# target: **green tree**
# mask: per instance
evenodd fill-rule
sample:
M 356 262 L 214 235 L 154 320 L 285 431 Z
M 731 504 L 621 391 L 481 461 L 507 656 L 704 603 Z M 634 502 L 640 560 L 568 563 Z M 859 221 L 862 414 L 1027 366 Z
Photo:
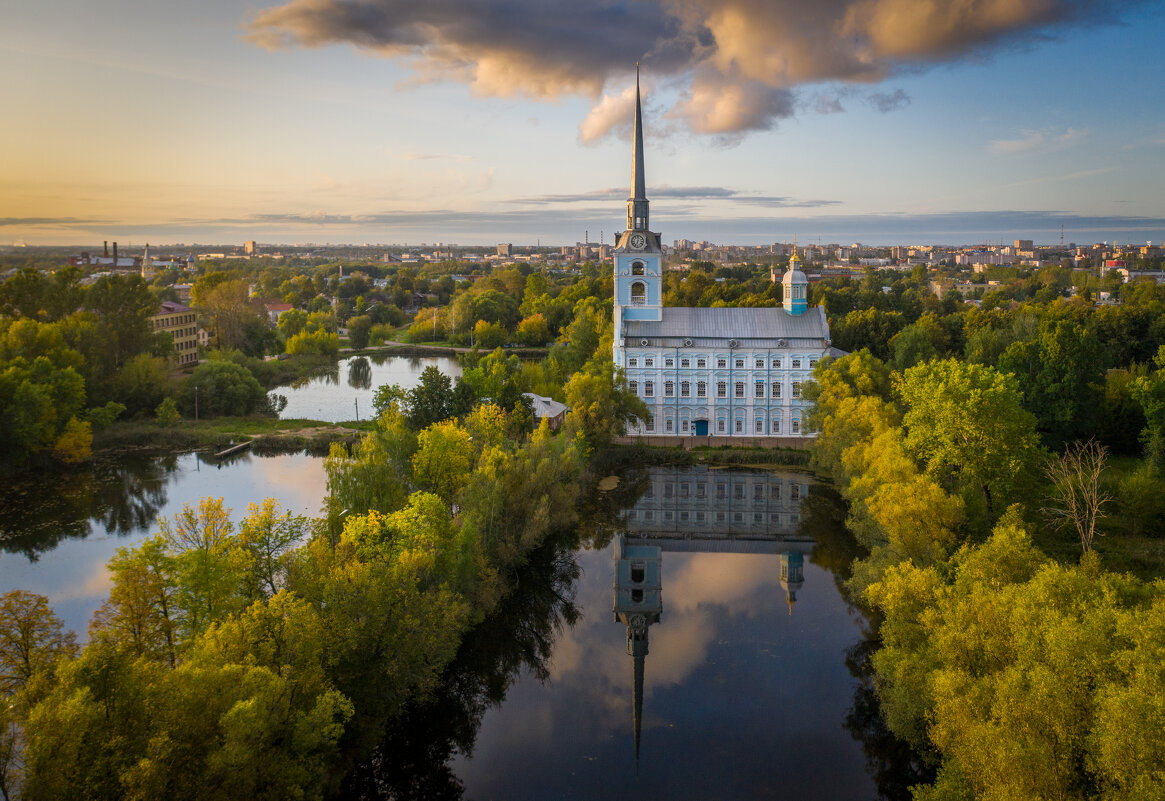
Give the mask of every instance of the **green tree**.
M 155 416 L 158 423 L 164 427 L 172 427 L 180 421 L 181 417 L 176 404 L 173 398 L 166 397 L 158 406 L 155 410 Z
M 915 366 L 906 371 L 897 385 L 897 390 L 907 408 L 902 422 L 908 431 L 905 442 L 908 451 L 923 463 L 928 474 L 940 482 L 951 482 L 957 489 L 979 493 L 989 520 L 994 520 L 997 512 L 1022 494 L 1039 458 L 1039 448 L 1034 417 L 1023 409 L 1017 384 L 1014 378 L 989 368 L 948 359 Z
M 589 364 L 588 369 L 574 374 L 565 387 L 565 402 L 571 408 L 566 417 L 565 428 L 570 436 L 581 435 L 590 448 L 599 448 L 609 443 L 613 437 L 622 436 L 628 425 L 647 416 L 648 411 L 642 400 L 628 391 L 624 374 L 608 361 Z
M 249 503 L 247 516 L 241 521 L 236 546 L 243 556 L 246 588 L 245 595 L 252 599 L 263 599 L 274 596 L 284 587 L 287 569 L 286 560 L 292 548 L 306 539 L 310 526 L 307 517 L 292 515 L 291 511 L 279 515 L 279 502 L 268 497 L 260 503 Z
M 148 350 L 152 333 L 150 318 L 158 310 L 158 302 L 139 275 L 115 275 L 99 278 L 87 292 L 85 306 L 98 314 L 103 348 L 109 355 L 109 366 L 116 370 L 132 357 Z
M 417 438 L 417 449 L 412 458 L 413 474 L 418 484 L 431 489 L 447 503 L 451 504 L 456 494 L 468 479 L 473 467 L 474 449 L 470 433 L 453 420 L 434 423 L 420 432 Z
M 372 318 L 366 315 L 351 317 L 348 322 L 348 330 L 351 347 L 355 349 L 362 349 L 368 346 L 370 333 L 372 326 Z
M 199 417 L 210 417 L 227 415 L 242 416 L 258 413 L 267 407 L 266 392 L 247 368 L 232 362 L 222 361 L 210 361 L 198 366 L 187 381 L 179 398 L 184 416 L 195 417 L 196 402 Z

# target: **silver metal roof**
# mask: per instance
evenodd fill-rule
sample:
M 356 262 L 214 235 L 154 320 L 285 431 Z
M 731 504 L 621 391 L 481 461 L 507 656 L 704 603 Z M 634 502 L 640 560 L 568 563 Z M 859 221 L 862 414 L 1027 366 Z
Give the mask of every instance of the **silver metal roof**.
M 662 309 L 662 321 L 626 321 L 624 325 L 626 337 L 655 339 L 664 338 L 689 338 L 695 340 L 718 339 L 734 339 L 744 344 L 767 339 L 807 339 L 828 340 L 829 332 L 823 307 L 809 307 L 802 315 L 792 315 L 782 308 L 702 308 L 666 307 Z

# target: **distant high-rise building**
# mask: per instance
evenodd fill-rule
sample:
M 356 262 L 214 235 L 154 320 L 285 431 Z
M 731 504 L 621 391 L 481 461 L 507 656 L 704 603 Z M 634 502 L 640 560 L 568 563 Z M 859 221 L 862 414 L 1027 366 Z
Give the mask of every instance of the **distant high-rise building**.
M 513 247 L 512 243 L 499 243 L 497 246 L 497 255 L 504 257 L 513 256 Z
M 244 250 L 245 254 L 249 256 L 255 254 L 256 250 L 256 243 L 253 239 L 244 243 Z
M 1031 250 L 1033 247 L 1033 240 L 1026 240 L 1016 239 L 1014 242 L 1014 248 L 1017 250 Z

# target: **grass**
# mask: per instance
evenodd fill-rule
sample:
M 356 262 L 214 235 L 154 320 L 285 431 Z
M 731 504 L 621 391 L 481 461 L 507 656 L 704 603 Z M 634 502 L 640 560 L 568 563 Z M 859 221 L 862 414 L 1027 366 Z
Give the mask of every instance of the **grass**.
M 95 433 L 93 447 L 95 453 L 143 449 L 172 451 L 224 447 L 246 440 L 254 440 L 257 446 L 273 448 L 313 449 L 330 442 L 351 439 L 361 432 L 374 430 L 374 421 L 331 423 L 313 420 L 260 417 L 221 417 L 198 421 L 184 420 L 171 427 L 164 427 L 151 420 L 121 421 Z

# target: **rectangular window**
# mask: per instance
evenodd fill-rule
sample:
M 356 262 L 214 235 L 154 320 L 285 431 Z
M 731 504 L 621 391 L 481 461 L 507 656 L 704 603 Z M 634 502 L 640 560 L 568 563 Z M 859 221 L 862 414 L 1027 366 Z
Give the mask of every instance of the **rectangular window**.
M 666 433 L 673 433 L 674 427 L 673 420 L 669 418 L 665 422 L 665 429 Z
M 690 397 L 690 381 L 681 381 L 680 387 L 681 391 L 681 397 L 686 398 Z
M 654 397 L 654 382 L 650 381 L 644 381 L 644 398 L 650 398 Z
M 735 398 L 745 398 L 745 385 L 743 381 L 735 382 Z
M 629 392 L 633 395 L 638 396 L 638 381 L 629 381 L 628 386 Z
M 682 368 L 686 368 L 690 367 L 690 358 L 681 358 L 680 365 Z
M 674 359 L 671 357 L 666 357 L 664 360 L 664 367 L 674 367 Z
M 666 499 L 672 499 L 674 492 L 674 488 L 672 484 L 668 483 L 663 485 L 663 497 Z M 669 426 L 671 421 L 668 421 Z
M 765 366 L 765 360 L 762 358 L 756 358 L 755 361 L 755 368 L 759 369 L 763 369 Z
M 800 359 L 792 359 L 792 369 L 801 369 L 802 360 Z
M 727 398 L 726 382 L 721 381 L 717 383 L 717 397 L 722 398 Z
M 781 368 L 782 364 L 781 359 L 772 359 L 772 366 L 775 370 Z
M 664 391 L 665 389 L 665 397 L 674 397 L 674 381 L 665 381 Z
M 771 487 L 770 495 L 771 499 L 776 500 L 781 500 L 782 494 L 781 485 L 777 484 Z
M 717 486 L 716 498 L 719 500 L 723 500 L 727 498 L 727 488 L 725 484 L 719 483 Z
M 706 368 L 706 360 L 703 358 L 698 358 L 697 361 L 697 368 Z
M 755 430 L 757 434 L 764 434 L 764 424 L 762 419 L 757 419 L 755 422 Z
M 689 421 L 684 419 L 681 423 L 681 431 L 685 433 L 689 432 Z M 683 497 L 687 497 L 686 493 Z M 687 485 L 684 485 L 686 489 Z
M 650 357 L 646 357 L 644 361 L 645 367 L 649 368 L 654 367 L 654 359 Z
M 696 483 L 696 498 L 701 499 L 705 498 L 706 494 L 706 484 L 702 482 Z
M 717 358 L 717 367 L 722 369 L 727 367 L 727 363 L 726 359 L 722 358 Z
M 781 398 L 782 394 L 782 384 L 774 382 L 772 385 L 772 398 Z
M 628 367 L 638 367 L 638 358 L 633 357 L 628 360 Z
M 790 488 L 790 500 L 800 500 L 801 494 L 799 485 L 793 484 Z
M 800 391 L 801 382 L 795 380 L 792 384 L 792 398 L 801 398 Z
M 743 419 L 736 419 L 735 424 L 735 433 L 743 433 Z
M 726 430 L 726 425 L 725 420 L 721 419 L 717 421 L 717 429 L 719 433 L 724 433 Z
M 706 516 L 705 512 L 701 511 L 697 511 L 695 514 L 695 520 L 700 523 L 705 522 Z
M 772 420 L 772 433 L 776 434 L 780 434 L 780 420 Z
M 734 498 L 740 500 L 744 499 L 745 495 L 744 490 L 744 486 L 741 484 L 737 484 L 733 486 L 734 492 Z
M 742 369 L 745 366 L 743 358 L 737 358 L 734 362 L 736 368 Z
M 697 397 L 702 398 L 706 397 L 706 382 L 700 380 L 697 384 Z
M 716 523 L 724 523 L 726 520 L 726 513 L 721 511 L 722 512 L 716 512 Z
M 645 422 L 645 430 L 648 432 L 654 432 L 654 421 L 653 416 L 649 414 Z M 650 487 L 649 489 L 649 493 L 648 497 L 650 497 Z
M 800 434 L 800 421 L 795 418 L 792 422 L 792 434 Z
M 756 381 L 754 390 L 756 398 L 765 398 L 765 381 Z
M 808 365 L 811 369 L 812 368 L 817 364 L 818 360 L 818 359 L 814 358 L 810 358 L 808 361 Z

